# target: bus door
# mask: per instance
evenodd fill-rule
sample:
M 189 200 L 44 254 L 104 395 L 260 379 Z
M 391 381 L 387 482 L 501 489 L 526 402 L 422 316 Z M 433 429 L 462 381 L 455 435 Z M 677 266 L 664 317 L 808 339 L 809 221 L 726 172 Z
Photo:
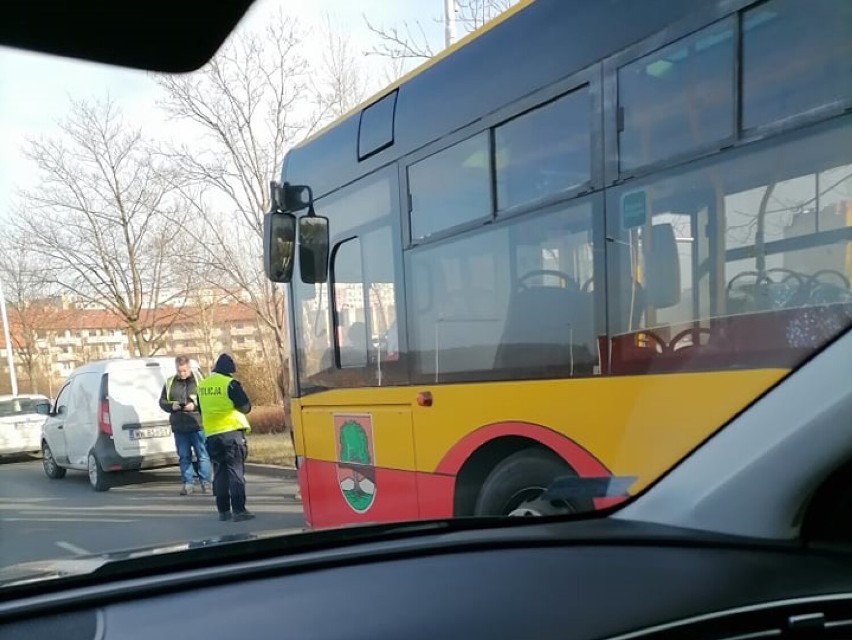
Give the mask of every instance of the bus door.
M 307 380 L 323 390 L 305 395 L 299 402 L 308 479 L 311 526 L 328 526 L 343 522 L 373 522 L 415 519 L 418 515 L 412 430 L 411 390 L 398 386 L 405 376 L 398 352 L 395 282 L 391 227 L 382 226 L 339 241 L 332 246 L 328 317 L 331 328 L 325 349 Z

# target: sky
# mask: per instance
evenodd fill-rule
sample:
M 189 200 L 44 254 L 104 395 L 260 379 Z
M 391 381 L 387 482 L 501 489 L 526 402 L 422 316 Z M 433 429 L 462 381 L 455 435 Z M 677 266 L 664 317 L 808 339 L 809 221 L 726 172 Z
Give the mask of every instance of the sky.
M 0 147 L 0 225 L 8 214 L 19 188 L 34 188 L 37 184 L 38 174 L 22 153 L 22 147 L 28 138 L 55 134 L 57 122 L 67 113 L 70 98 L 98 99 L 108 95 L 117 101 L 129 121 L 141 127 L 146 134 L 179 135 L 179 131 L 163 120 L 154 107 L 160 92 L 148 73 L 0 47 Z M 440 43 L 443 37 L 443 0 L 310 0 L 258 0 L 237 29 L 258 29 L 280 9 L 297 17 L 304 28 L 316 30 L 327 16 L 340 28 L 346 31 L 356 51 L 367 52 L 376 44 L 376 38 L 366 27 L 364 15 L 375 25 L 391 26 L 419 20 L 431 41 Z M 316 56 L 321 40 L 307 38 L 305 56 Z M 364 61 L 373 69 L 381 61 L 369 55 Z

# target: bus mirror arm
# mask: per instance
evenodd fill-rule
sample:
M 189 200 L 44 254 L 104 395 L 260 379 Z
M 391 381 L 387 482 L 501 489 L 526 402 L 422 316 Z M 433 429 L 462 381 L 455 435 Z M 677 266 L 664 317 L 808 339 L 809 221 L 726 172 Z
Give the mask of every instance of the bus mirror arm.
M 274 180 L 269 182 L 270 213 L 294 213 L 302 210 L 306 208 L 310 208 L 308 215 L 313 216 L 313 205 L 314 201 L 312 189 L 306 185 L 293 185 L 286 182 L 282 184 Z
M 314 200 L 312 190 L 308 185 L 292 185 L 288 183 L 284 183 L 280 190 L 282 195 L 280 195 L 283 207 L 282 211 L 295 212 L 308 208 L 308 216 L 314 216 L 313 208 Z

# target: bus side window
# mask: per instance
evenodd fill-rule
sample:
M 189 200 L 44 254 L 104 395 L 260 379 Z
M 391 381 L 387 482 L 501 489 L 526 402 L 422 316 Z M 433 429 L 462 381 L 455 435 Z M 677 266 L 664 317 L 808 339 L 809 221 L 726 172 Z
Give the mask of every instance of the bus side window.
M 396 283 L 393 235 L 392 228 L 388 225 L 365 233 L 362 238 L 364 257 L 364 275 L 366 290 L 366 338 L 371 368 L 375 370 L 374 381 L 380 385 L 384 383 L 384 372 L 381 366 L 382 362 L 398 360 L 400 355 L 396 308 Z
M 622 67 L 618 72 L 619 109 L 623 115 L 623 125 L 619 131 L 619 164 L 621 172 L 630 172 L 641 166 L 676 157 L 730 137 L 734 132 L 733 110 L 734 22 L 727 19 L 690 35 Z
M 796 0 L 769 0 L 743 13 L 743 127 L 750 128 L 769 123 L 852 97 L 852 4 L 843 1 L 803 2 Z
M 365 385 L 381 385 L 385 382 L 382 363 L 399 359 L 399 341 L 397 333 L 395 273 L 391 227 L 389 225 L 365 232 L 361 236 L 348 239 L 337 245 L 333 258 L 335 344 L 338 354 L 337 365 L 342 369 L 352 369 L 340 382 L 338 386 Z M 327 369 L 335 365 L 326 359 Z
M 591 102 L 588 90 L 584 88 L 558 98 L 494 128 L 497 209 L 501 211 L 586 184 L 591 177 Z
M 703 354 L 732 362 L 731 366 L 750 366 L 770 356 L 786 367 L 796 363 L 803 352 L 823 343 L 852 320 L 852 270 L 848 257 L 852 239 L 852 166 L 847 149 L 852 149 L 852 130 L 841 120 L 816 129 L 807 137 L 793 137 L 771 146 L 753 147 L 672 171 L 637 184 L 647 194 L 646 207 L 625 207 L 625 194 L 638 189 L 636 184 L 608 193 L 610 265 L 608 293 L 609 329 L 619 348 L 647 345 L 647 352 L 667 357 L 701 358 Z M 643 236 L 663 224 L 675 231 L 675 250 L 668 233 L 668 254 L 676 253 L 681 275 L 679 301 L 672 297 L 671 269 L 651 263 L 660 257 L 656 243 L 645 244 Z M 636 324 L 635 297 L 625 301 L 623 294 L 629 291 L 629 270 L 646 290 L 641 324 Z M 698 352 L 681 351 L 701 346 Z M 667 295 L 658 296 L 660 286 Z

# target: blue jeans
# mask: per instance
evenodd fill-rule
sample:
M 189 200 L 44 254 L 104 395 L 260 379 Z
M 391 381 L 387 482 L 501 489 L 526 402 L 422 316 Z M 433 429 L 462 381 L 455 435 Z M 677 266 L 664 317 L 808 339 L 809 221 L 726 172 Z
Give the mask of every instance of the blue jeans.
M 198 473 L 203 484 L 211 484 L 211 465 L 206 446 L 206 440 L 202 429 L 190 432 L 174 432 L 174 437 L 179 460 L 180 470 L 183 483 L 192 485 L 194 473 L 192 461 L 192 455 L 193 449 L 198 463 Z

